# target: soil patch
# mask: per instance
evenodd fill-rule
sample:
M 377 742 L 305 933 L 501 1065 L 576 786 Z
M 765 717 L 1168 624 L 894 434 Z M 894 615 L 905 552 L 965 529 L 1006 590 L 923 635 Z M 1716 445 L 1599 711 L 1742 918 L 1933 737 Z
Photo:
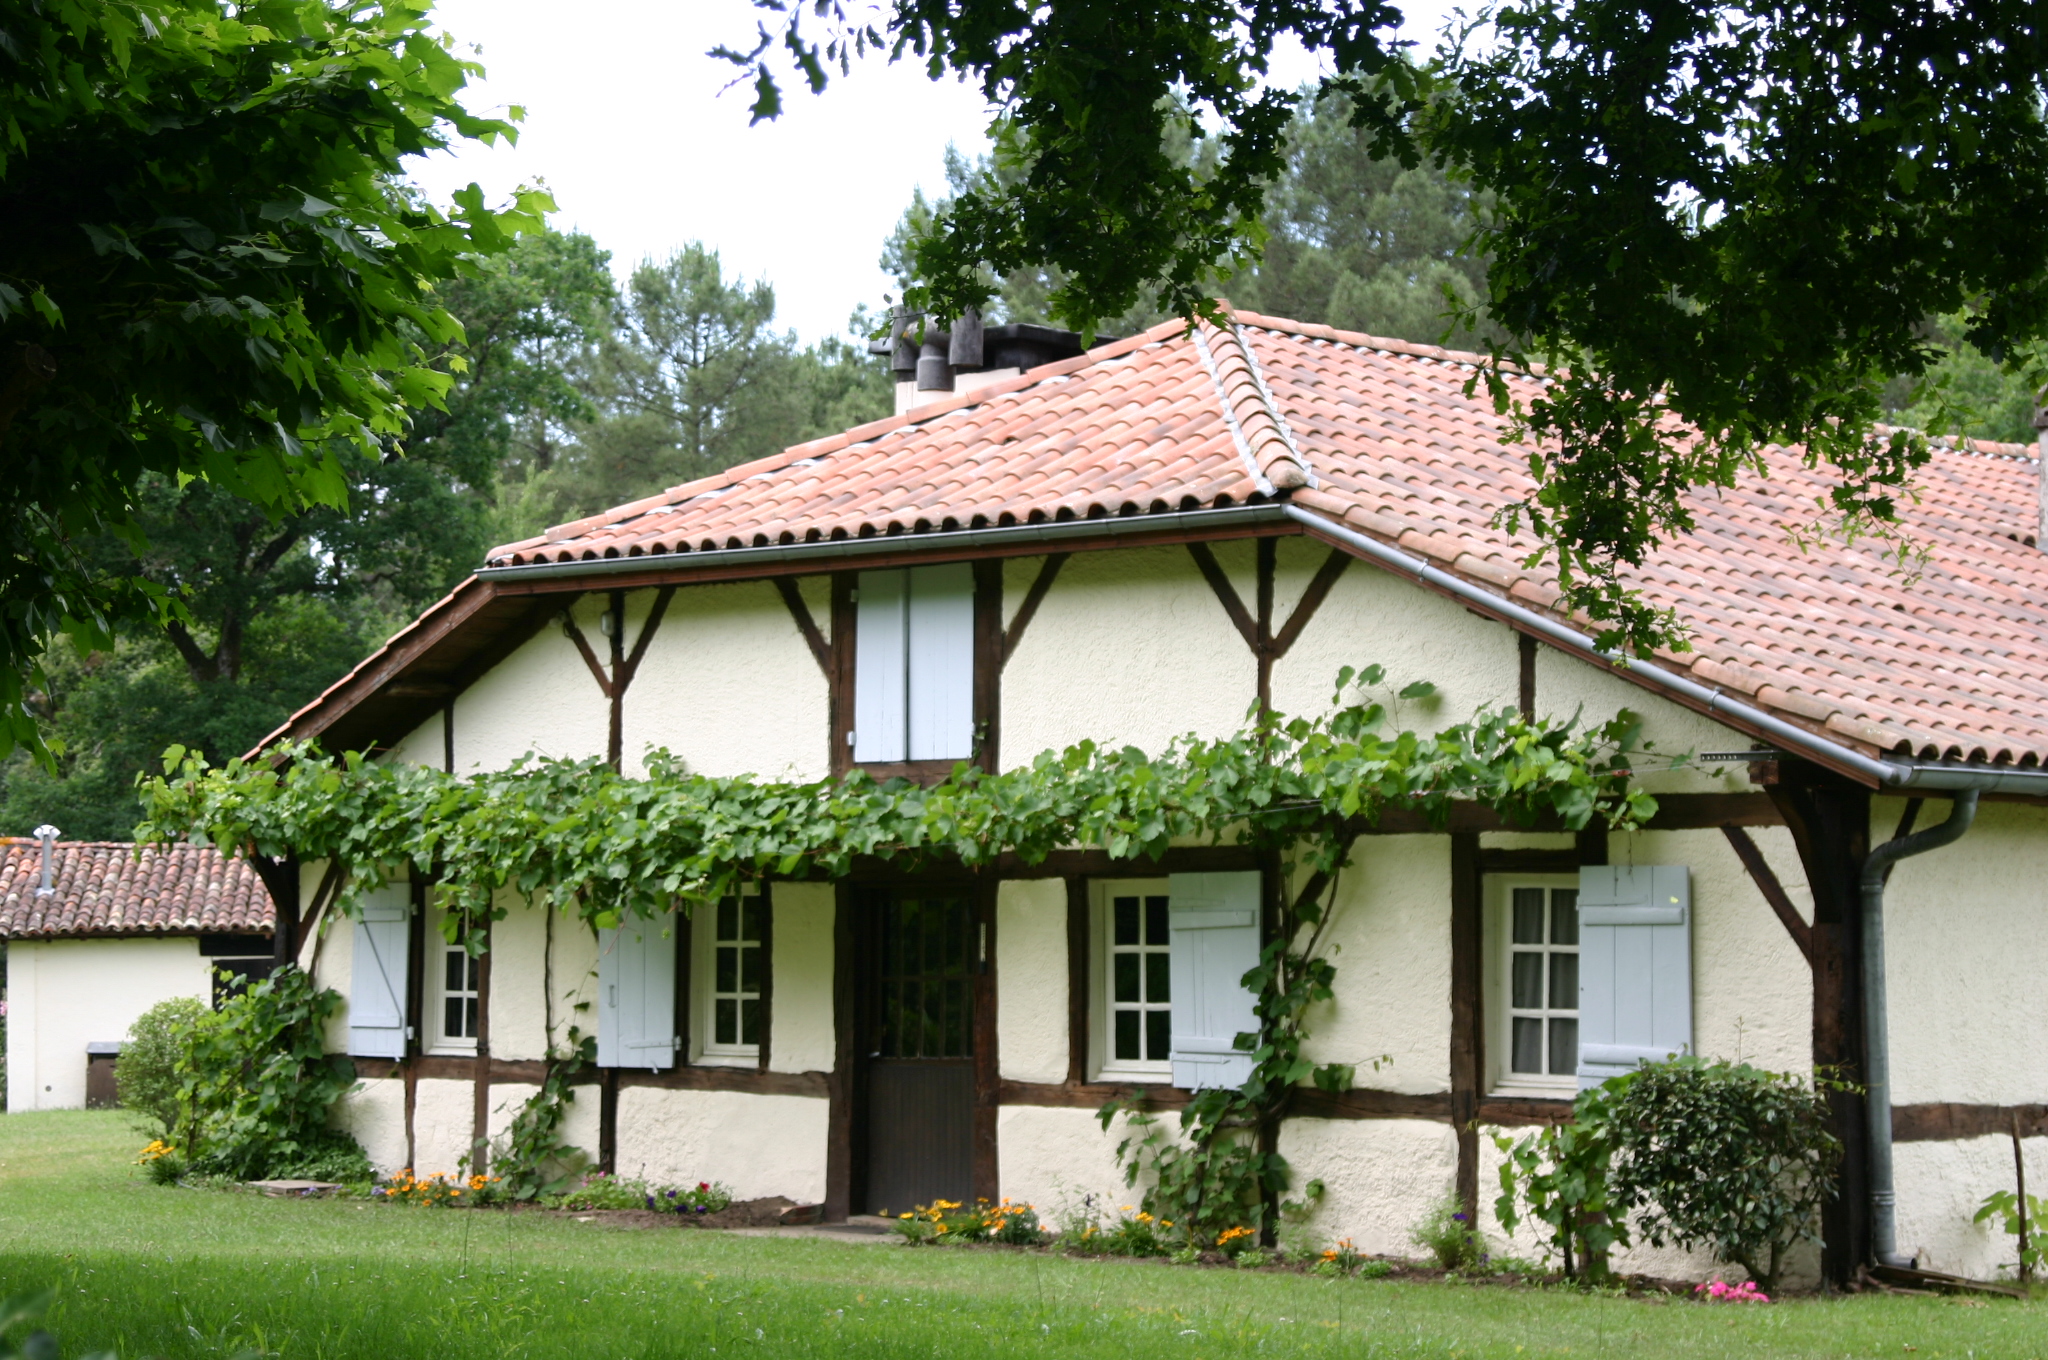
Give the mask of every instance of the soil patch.
M 689 1228 L 722 1229 L 766 1227 L 779 1225 L 781 1212 L 797 1203 L 786 1197 L 775 1196 L 748 1201 L 735 1201 L 715 1214 L 679 1214 L 638 1209 L 618 1210 L 581 1210 L 521 1208 L 525 1211 L 624 1228 Z

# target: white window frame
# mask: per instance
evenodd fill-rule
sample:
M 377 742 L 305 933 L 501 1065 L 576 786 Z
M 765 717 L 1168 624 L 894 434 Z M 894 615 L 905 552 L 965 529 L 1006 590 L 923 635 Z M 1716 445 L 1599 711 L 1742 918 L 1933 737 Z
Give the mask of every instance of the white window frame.
M 1579 952 L 1580 944 L 1558 945 L 1549 941 L 1553 893 L 1562 889 L 1576 894 L 1580 884 L 1575 874 L 1489 874 L 1486 878 L 1485 939 L 1488 1089 L 1492 1095 L 1569 1099 L 1577 1094 L 1576 1061 L 1565 1074 L 1513 1072 L 1513 1022 L 1518 1015 L 1524 1018 L 1579 1018 L 1575 996 L 1572 1008 L 1543 1006 L 1532 1010 L 1513 1006 L 1513 955 L 1517 951 L 1513 928 L 1513 902 L 1516 888 L 1537 888 L 1546 892 L 1544 954 Z M 1546 1023 L 1544 1050 L 1547 1067 L 1549 1035 Z M 1543 984 L 1548 989 L 1550 966 L 1546 961 Z M 1532 952 L 1531 946 L 1523 945 L 1522 952 Z
M 456 952 L 465 952 L 460 944 L 449 945 L 443 933 L 447 912 L 430 905 L 425 933 L 426 955 L 422 972 L 425 1018 L 429 1023 L 423 1026 L 423 1052 L 432 1055 L 471 1055 L 477 1052 L 478 1042 L 475 1036 L 451 1036 L 446 1031 L 446 1003 L 451 997 L 446 971 L 449 957 Z M 481 1022 L 481 997 L 475 990 L 465 990 L 452 995 L 478 998 L 479 1026 Z M 470 959 L 468 966 L 470 977 L 480 964 L 480 959 Z
M 716 988 L 716 961 L 719 902 L 700 903 L 691 913 L 690 930 L 691 1044 L 693 1064 L 709 1066 L 756 1067 L 761 1052 L 759 1042 L 722 1044 L 716 1041 L 716 1002 L 723 996 L 741 1000 L 746 993 L 720 993 Z M 766 1008 L 772 1004 L 772 989 L 767 986 L 772 965 L 773 923 L 764 919 L 773 909 L 772 896 L 755 885 L 744 895 L 760 902 L 765 928 L 762 940 L 748 947 L 756 949 L 760 957 L 760 989 L 751 994 L 762 1004 L 762 1024 L 767 1024 Z
M 1089 1071 L 1093 1080 L 1171 1085 L 1172 1065 L 1170 1055 L 1158 1059 L 1118 1060 L 1113 1057 L 1114 1022 L 1118 1004 L 1113 996 L 1115 943 L 1113 902 L 1117 897 L 1169 897 L 1169 878 L 1091 880 Z M 1140 953 L 1157 953 L 1170 958 L 1170 927 L 1167 946 L 1140 945 Z M 1170 1033 L 1171 1003 L 1163 1001 L 1155 1008 L 1167 1015 Z M 1144 908 L 1141 900 L 1141 941 L 1143 937 Z M 1146 967 L 1140 963 L 1141 986 Z M 1141 1002 L 1143 1009 L 1155 1009 Z

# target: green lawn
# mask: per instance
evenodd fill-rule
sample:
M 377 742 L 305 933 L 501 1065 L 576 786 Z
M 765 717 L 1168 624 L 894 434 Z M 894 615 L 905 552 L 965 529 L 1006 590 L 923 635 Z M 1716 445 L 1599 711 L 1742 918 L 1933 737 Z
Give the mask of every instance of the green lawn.
M 49 1323 L 68 1357 L 105 1346 L 123 1357 L 226 1357 L 248 1349 L 288 1357 L 562 1357 L 945 1356 L 1003 1351 L 1035 1357 L 1146 1357 L 1581 1356 L 2048 1357 L 2048 1312 L 2040 1301 L 1969 1306 L 1948 1299 L 1866 1298 L 1741 1307 L 1583 1296 L 1562 1292 L 1322 1279 L 1020 1254 L 740 1237 L 688 1230 L 624 1230 L 548 1217 L 403 1208 L 343 1201 L 295 1202 L 151 1186 L 126 1164 L 140 1141 L 114 1113 L 0 1115 L 0 1293 L 56 1287 Z

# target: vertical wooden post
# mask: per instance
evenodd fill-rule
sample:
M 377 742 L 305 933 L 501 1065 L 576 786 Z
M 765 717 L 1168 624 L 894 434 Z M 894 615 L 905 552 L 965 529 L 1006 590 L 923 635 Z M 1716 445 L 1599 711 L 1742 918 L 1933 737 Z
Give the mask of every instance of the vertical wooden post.
M 617 1175 L 617 1157 L 619 1068 L 603 1068 L 600 1073 L 599 1086 L 600 1102 L 599 1171 L 609 1175 Z
M 974 761 L 984 770 L 992 774 L 1000 768 L 1001 677 L 1004 654 L 1004 562 L 998 558 L 973 562 L 972 704 L 974 729 Z
M 418 1171 L 416 1129 L 418 1063 L 422 1048 L 425 934 L 426 884 L 415 874 L 409 881 L 408 958 L 405 1007 L 404 1118 L 408 1169 Z
M 609 660 L 611 683 L 609 687 L 609 715 L 607 759 L 614 771 L 621 770 L 623 737 L 623 694 L 625 686 L 624 619 L 625 591 L 613 590 L 608 593 L 607 607 L 610 621 Z
M 1477 1124 L 1477 1103 L 1483 1079 L 1484 1056 L 1482 874 L 1478 833 L 1460 832 L 1450 834 L 1451 942 L 1451 1016 L 1450 1059 L 1451 1115 L 1457 1138 L 1456 1193 L 1470 1222 L 1477 1223 L 1479 1151 Z
M 1812 894 L 1812 1053 L 1814 1063 L 1853 1082 L 1860 1077 L 1863 1057 L 1859 875 L 1869 848 L 1869 791 L 1802 763 L 1782 760 L 1778 782 L 1768 790 L 1794 841 Z M 1832 1129 L 1844 1148 L 1837 1195 L 1822 1207 L 1823 1276 L 1830 1285 L 1845 1286 L 1871 1253 L 1866 1127 L 1862 1094 L 1852 1090 L 1830 1093 Z
M 1274 585 L 1277 562 L 1277 538 L 1262 537 L 1256 540 L 1256 640 L 1253 648 L 1257 666 L 1257 695 L 1262 717 L 1272 709 L 1271 679 L 1274 655 L 1273 630 Z
M 972 1126 L 972 1182 L 974 1195 L 996 1203 L 1000 1198 L 998 1123 L 1000 1092 L 1000 1062 L 997 1017 L 997 899 L 1000 882 L 993 868 L 978 875 L 974 890 L 977 956 L 972 986 L 974 999 L 973 1032 L 974 1106 Z
M 1086 1082 L 1092 1012 L 1091 930 L 1088 879 L 1074 874 L 1065 878 L 1068 979 L 1068 1083 L 1078 1086 Z
M 836 572 L 831 579 L 831 635 L 829 642 L 831 667 L 828 679 L 829 767 L 834 777 L 843 776 L 852 768 L 852 748 L 849 738 L 854 735 L 854 692 L 856 605 L 854 596 L 858 577 L 856 572 Z
M 858 1143 L 854 1120 L 856 1100 L 856 1045 L 854 920 L 857 908 L 852 887 L 842 880 L 835 885 L 833 979 L 831 1000 L 835 1043 L 834 1062 L 828 1081 L 829 1094 L 824 1220 L 843 1223 L 852 1210 Z
M 2012 1113 L 2012 1139 L 2016 1173 L 2018 1228 L 2017 1239 L 2019 1252 L 2017 1278 L 2023 1291 L 2027 1289 L 2031 1281 L 2031 1267 L 2028 1259 L 2029 1247 L 2028 1208 L 2020 1115 L 2015 1109 Z
M 1518 706 L 1520 714 L 1525 721 L 1533 723 L 1536 715 L 1536 681 L 1537 641 L 1534 636 L 1526 633 L 1517 633 L 1519 673 Z
M 759 949 L 761 972 L 759 1045 L 757 1070 L 764 1073 L 770 1070 L 774 1013 L 774 950 L 775 946 L 773 901 L 769 885 L 763 883 L 761 895 L 761 937 Z M 744 897 L 741 898 L 741 912 L 744 916 Z

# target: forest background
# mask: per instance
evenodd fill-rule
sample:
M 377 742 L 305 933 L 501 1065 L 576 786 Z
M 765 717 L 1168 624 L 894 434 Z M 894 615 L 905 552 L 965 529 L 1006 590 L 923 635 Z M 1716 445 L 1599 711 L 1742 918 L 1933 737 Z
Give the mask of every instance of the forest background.
M 31 696 L 57 762 L 47 769 L 19 748 L 0 767 L 0 834 L 19 835 L 50 821 L 69 839 L 126 840 L 138 816 L 133 783 L 174 742 L 221 757 L 243 752 L 466 576 L 490 547 L 881 416 L 892 410 L 891 376 L 866 343 L 890 298 L 855 311 L 845 336 L 806 346 L 777 322 L 772 281 L 728 277 L 715 250 L 699 243 L 636 266 L 621 285 L 601 244 L 582 234 L 534 234 L 442 293 L 467 332 L 461 344 L 441 347 L 437 364 L 455 378 L 445 408 L 416 411 L 410 437 L 374 458 L 348 452 L 349 510 L 316 509 L 278 520 L 204 482 L 146 486 L 144 553 L 112 537 L 97 548 L 108 568 L 145 575 L 182 599 L 193 622 L 87 653 L 61 641 L 46 658 L 47 687 Z M 1269 200 L 1262 258 L 1227 282 L 1230 301 L 1259 312 L 1389 337 L 1467 347 L 1485 336 L 1448 328 L 1449 300 L 1469 306 L 1482 296 L 1485 264 L 1464 249 L 1487 205 L 1435 167 L 1375 160 L 1340 104 L 1329 100 L 1294 121 L 1285 173 Z M 1935 321 L 1928 326 L 1951 353 L 1923 383 L 1895 383 L 1886 404 L 1899 423 L 1926 426 L 1936 408 L 1963 414 L 1959 434 L 2014 442 L 2033 439 L 2031 395 Z M 1000 280 L 988 322 L 1044 322 L 1053 278 L 1025 272 Z M 911 230 L 939 206 L 918 194 L 882 249 L 883 267 L 906 286 Z M 999 128 L 992 160 L 946 159 L 948 193 L 959 193 L 979 175 L 1018 173 Z M 1122 334 L 1165 318 L 1135 311 L 1109 329 Z

